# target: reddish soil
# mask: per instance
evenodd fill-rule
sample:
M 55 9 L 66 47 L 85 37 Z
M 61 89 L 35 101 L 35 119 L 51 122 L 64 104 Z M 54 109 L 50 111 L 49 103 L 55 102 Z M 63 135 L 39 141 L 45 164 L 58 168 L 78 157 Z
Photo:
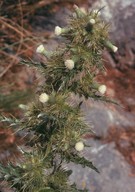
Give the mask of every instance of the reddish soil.
M 135 127 L 129 127 L 125 130 L 119 127 L 110 127 L 107 137 L 103 139 L 103 142 L 107 143 L 110 142 L 115 142 L 116 149 L 123 155 L 126 160 L 131 166 L 131 172 L 128 176 L 135 177 Z
M 132 112 L 132 113 L 135 112 L 135 95 L 134 97 L 135 89 L 135 80 L 134 82 L 135 74 L 135 69 L 131 68 L 128 68 L 126 71 L 122 72 L 115 68 L 110 68 L 106 70 L 108 71 L 104 77 L 104 81 L 108 88 L 107 94 L 118 100 L 120 103 L 124 108 L 124 110 Z
M 17 149 L 17 145 L 21 145 L 23 142 L 22 138 L 16 137 L 15 136 L 13 132 L 10 128 L 0 128 L 0 161 L 4 163 L 8 162 L 9 160 L 9 159 L 13 161 L 20 156 L 20 152 Z

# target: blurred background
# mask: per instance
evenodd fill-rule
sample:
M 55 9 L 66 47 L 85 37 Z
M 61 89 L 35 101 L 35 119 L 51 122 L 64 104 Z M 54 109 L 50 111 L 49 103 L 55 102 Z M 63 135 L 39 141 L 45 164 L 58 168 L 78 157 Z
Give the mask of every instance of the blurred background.
M 101 9 L 101 17 L 110 24 L 110 29 L 109 33 L 113 43 L 119 48 L 116 54 L 106 51 L 103 54 L 103 59 L 106 69 L 106 73 L 98 78 L 99 81 L 107 86 L 107 95 L 118 102 L 120 106 L 96 102 L 89 100 L 86 103 L 90 105 L 83 105 L 82 109 L 88 122 L 90 122 L 95 132 L 95 137 L 86 136 L 87 142 L 91 146 L 91 150 L 85 149 L 83 154 L 94 163 L 101 173 L 99 175 L 91 170 L 85 169 L 78 165 L 71 164 L 67 165 L 74 171 L 70 179 L 76 182 L 79 188 L 88 188 L 90 192 L 131 192 L 135 191 L 135 0 L 57 0 L 1 0 L 0 3 L 0 113 L 4 116 L 21 118 L 23 114 L 19 107 L 19 104 L 26 104 L 31 101 L 37 86 L 40 82 L 41 77 L 39 73 L 33 69 L 19 63 L 21 59 L 27 59 L 32 58 L 34 61 L 39 59 L 35 52 L 37 46 L 42 43 L 50 49 L 54 48 L 60 43 L 60 39 L 54 36 L 54 29 L 57 25 L 61 27 L 66 25 L 68 17 L 72 11 L 74 4 L 86 9 Z M 23 144 L 23 139 L 21 135 L 16 136 L 10 128 L 0 124 L 0 161 L 4 162 L 18 157 L 17 145 Z M 1 182 L 0 187 L 1 192 L 7 191 Z

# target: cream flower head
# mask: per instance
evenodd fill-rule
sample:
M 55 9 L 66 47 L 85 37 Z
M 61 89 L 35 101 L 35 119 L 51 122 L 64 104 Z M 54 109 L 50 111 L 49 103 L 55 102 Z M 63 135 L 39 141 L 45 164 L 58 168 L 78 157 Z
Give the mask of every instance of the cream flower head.
M 106 94 L 105 93 L 107 89 L 106 85 L 101 85 L 98 87 L 98 91 L 102 94 Z
M 113 45 L 112 48 L 113 52 L 117 52 L 118 49 L 119 48 Z
M 45 94 L 47 93 L 42 93 L 39 97 L 39 101 L 42 103 L 46 103 L 49 99 L 49 95 Z
M 95 19 L 91 19 L 89 20 L 90 24 L 94 25 L 96 23 Z
M 75 149 L 78 151 L 82 151 L 84 148 L 84 143 L 81 141 L 77 142 L 75 145 Z
M 68 60 L 66 60 L 65 63 L 66 68 L 69 68 L 67 69 L 72 70 L 74 67 L 74 61 L 70 59 Z
M 38 46 L 36 50 L 37 53 L 44 54 L 45 53 L 45 49 L 43 45 L 42 44 Z
M 55 35 L 59 36 L 60 34 L 61 36 L 62 30 L 62 28 L 58 26 L 55 27 L 55 33 L 54 31 Z

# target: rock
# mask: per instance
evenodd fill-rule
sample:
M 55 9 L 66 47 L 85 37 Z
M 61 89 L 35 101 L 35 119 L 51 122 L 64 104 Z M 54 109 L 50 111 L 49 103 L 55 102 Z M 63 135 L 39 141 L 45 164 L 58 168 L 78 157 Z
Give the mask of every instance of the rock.
M 82 105 L 82 111 L 83 111 L 86 122 L 90 125 L 90 128 L 92 125 L 92 128 L 97 136 L 102 138 L 106 137 L 111 126 L 117 127 L 121 127 L 124 129 L 126 129 L 126 127 L 132 127 L 135 125 L 135 121 L 134 114 L 130 114 L 130 113 L 123 110 L 123 108 L 119 107 L 121 106 L 117 107 L 114 105 L 105 104 L 100 102 L 92 102 L 92 101 L 90 98 L 87 102 Z
M 86 187 L 89 191 L 90 192 L 131 192 L 135 191 L 135 184 L 134 179 L 133 177 L 129 177 L 131 167 L 129 165 L 124 159 L 122 155 L 115 149 L 115 147 L 114 143 L 106 144 L 103 145 L 100 141 L 95 141 L 91 139 L 87 140 L 87 144 L 91 145 L 93 149 L 86 148 L 84 152 L 83 153 L 86 158 L 93 161 L 94 163 L 98 168 L 100 172 L 100 174 L 97 173 L 92 170 L 87 168 L 83 168 L 79 165 L 75 165 L 71 163 L 67 166 L 73 170 L 73 172 L 71 176 L 70 175 L 70 180 L 77 183 L 78 188 L 83 189 Z
M 133 29 L 135 29 L 135 21 L 133 18 L 135 13 L 135 1 L 133 0 L 117 0 L 113 1 L 109 0 L 99 0 L 94 3 L 93 4 L 93 8 L 103 8 L 101 11 L 103 17 L 107 22 L 111 22 L 111 33 L 115 33 L 114 34 L 113 36 L 117 39 L 121 39 L 121 40 L 127 36 L 127 35 L 131 37 L 134 33 Z M 125 25 L 129 25 L 128 28 L 125 28 Z M 127 30 L 130 30 L 130 33 L 127 34 Z
M 57 12 L 53 14 L 48 12 L 48 10 L 47 12 L 45 8 L 41 15 L 39 14 L 41 13 L 39 13 L 31 19 L 31 23 L 34 30 L 36 31 L 40 31 L 44 30 L 47 31 L 45 30 L 52 32 L 50 31 L 54 31 L 55 26 L 65 27 L 64 26 L 66 25 L 67 21 L 67 17 L 70 13 L 69 9 L 68 9 L 65 7 L 61 7 Z M 44 17 L 43 15 L 44 13 Z
M 116 1 L 108 0 L 97 0 L 93 5 L 94 8 L 100 8 L 104 7 L 105 8 L 101 11 L 103 19 L 105 20 L 111 24 L 111 30 L 110 34 L 113 40 L 119 48 L 118 54 L 112 54 L 113 57 L 115 61 L 115 65 L 119 68 L 121 69 L 125 69 L 127 67 L 126 66 L 135 68 L 135 62 L 134 64 L 135 56 L 135 39 L 134 35 L 135 27 L 135 1 L 133 0 L 114 0 Z

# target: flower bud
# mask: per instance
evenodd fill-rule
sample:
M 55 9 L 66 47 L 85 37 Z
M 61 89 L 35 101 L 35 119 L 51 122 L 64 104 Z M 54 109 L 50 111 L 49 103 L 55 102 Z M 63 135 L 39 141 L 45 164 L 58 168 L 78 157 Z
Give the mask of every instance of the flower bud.
M 80 141 L 75 144 L 75 149 L 78 151 L 82 151 L 84 149 L 84 145 L 82 141 Z
M 70 59 L 68 60 L 66 60 L 65 63 L 66 68 L 69 68 L 67 69 L 72 70 L 74 67 L 74 61 Z
M 117 52 L 118 49 L 119 48 L 113 45 L 112 50 L 114 51 L 112 52 Z
M 80 8 L 76 5 L 74 5 L 73 8 L 74 8 L 76 13 L 78 17 L 82 17 L 86 15 L 86 9 L 84 12 L 84 8 Z
M 105 94 L 107 88 L 106 85 L 101 85 L 98 87 L 98 91 L 102 94 Z
M 119 47 L 114 46 L 110 41 L 105 41 L 104 43 L 106 47 L 113 51 L 113 52 L 117 52 L 118 48 Z
M 19 104 L 19 108 L 25 110 L 29 109 L 28 108 L 27 105 L 21 104 Z
M 42 103 L 46 103 L 49 99 L 49 95 L 45 94 L 47 93 L 42 93 L 39 97 L 39 101 Z
M 54 32 L 56 36 L 63 35 L 61 34 L 68 33 L 70 30 L 70 28 L 62 28 L 58 26 L 57 27 L 56 25 L 55 30 Z
M 90 24 L 94 25 L 96 23 L 95 19 L 90 19 L 89 22 Z
M 55 29 L 55 35 L 59 36 L 59 34 L 60 36 L 62 32 L 62 28 L 58 26 L 56 26 Z
M 44 46 L 42 44 L 38 46 L 36 50 L 37 53 L 44 54 L 46 52 Z

